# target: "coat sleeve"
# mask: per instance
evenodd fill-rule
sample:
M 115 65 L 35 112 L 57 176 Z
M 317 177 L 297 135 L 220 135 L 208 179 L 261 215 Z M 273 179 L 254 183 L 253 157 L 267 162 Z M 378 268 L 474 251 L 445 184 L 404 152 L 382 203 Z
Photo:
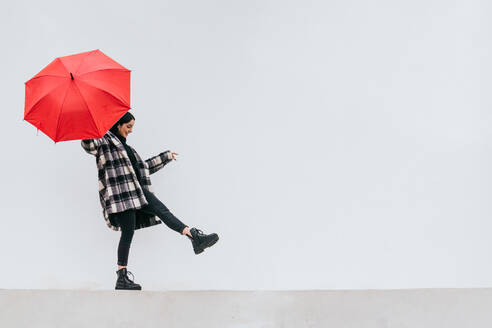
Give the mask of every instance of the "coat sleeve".
M 88 153 L 95 156 L 97 155 L 98 149 L 102 143 L 103 142 L 102 139 L 104 138 L 99 138 L 97 139 L 82 139 L 81 141 L 81 145 L 84 150 Z
M 144 161 L 144 162 L 146 166 L 149 170 L 149 174 L 153 174 L 159 170 L 172 160 L 172 156 L 170 151 L 168 150 L 166 151 L 161 153 Z

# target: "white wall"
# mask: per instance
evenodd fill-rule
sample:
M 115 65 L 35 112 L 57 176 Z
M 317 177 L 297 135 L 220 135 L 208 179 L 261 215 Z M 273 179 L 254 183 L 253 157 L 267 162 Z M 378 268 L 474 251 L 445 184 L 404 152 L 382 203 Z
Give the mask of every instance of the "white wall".
M 491 286 L 492 282 L 492 204 L 492 133 L 488 128 L 491 123 L 491 4 L 484 1 L 205 1 L 77 1 L 13 1 L 0 4 L 2 122 L 0 137 L 3 142 L 1 203 L 3 224 L 0 233 L 0 288 L 114 288 L 118 234 L 105 226 L 98 197 L 95 158 L 85 153 L 77 141 L 55 143 L 23 119 L 24 83 L 56 57 L 98 48 L 132 71 L 132 110 L 137 122 L 128 141 L 145 159 L 167 149 L 179 152 L 180 158 L 151 177 L 156 195 L 184 222 L 221 235 L 220 243 L 196 257 L 188 240 L 162 225 L 135 232 L 128 267 L 145 289 L 339 289 Z

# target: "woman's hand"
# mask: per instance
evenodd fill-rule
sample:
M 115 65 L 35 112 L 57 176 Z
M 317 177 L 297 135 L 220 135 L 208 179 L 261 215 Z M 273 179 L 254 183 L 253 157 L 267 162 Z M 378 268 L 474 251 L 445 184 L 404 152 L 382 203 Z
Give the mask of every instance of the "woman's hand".
M 176 155 L 178 155 L 178 153 L 172 152 L 171 151 L 171 155 L 173 160 L 177 160 Z

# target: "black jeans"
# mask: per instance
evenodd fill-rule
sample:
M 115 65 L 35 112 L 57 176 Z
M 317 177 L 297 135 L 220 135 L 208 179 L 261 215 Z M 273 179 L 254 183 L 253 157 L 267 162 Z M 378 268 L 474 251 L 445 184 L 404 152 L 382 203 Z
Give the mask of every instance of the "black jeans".
M 142 211 L 146 213 L 158 216 L 169 228 L 181 234 L 186 225 L 173 215 L 169 210 L 155 195 L 143 188 L 142 189 L 146 197 L 148 204 L 141 208 L 136 210 L 129 210 L 122 212 L 116 213 L 121 229 L 121 234 L 118 246 L 118 260 L 117 264 L 121 266 L 127 266 L 129 252 L 134 232 L 136 217 L 136 211 Z

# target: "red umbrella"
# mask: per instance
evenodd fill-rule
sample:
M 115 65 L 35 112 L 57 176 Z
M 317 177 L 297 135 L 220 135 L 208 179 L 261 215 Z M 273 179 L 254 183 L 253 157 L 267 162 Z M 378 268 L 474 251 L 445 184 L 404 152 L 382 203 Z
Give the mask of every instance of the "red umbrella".
M 130 109 L 130 71 L 103 53 L 99 50 L 94 50 L 73 55 L 56 58 L 36 75 L 25 83 L 25 100 L 24 119 L 32 124 L 56 142 L 69 140 L 99 138 L 103 136 L 119 118 Z

